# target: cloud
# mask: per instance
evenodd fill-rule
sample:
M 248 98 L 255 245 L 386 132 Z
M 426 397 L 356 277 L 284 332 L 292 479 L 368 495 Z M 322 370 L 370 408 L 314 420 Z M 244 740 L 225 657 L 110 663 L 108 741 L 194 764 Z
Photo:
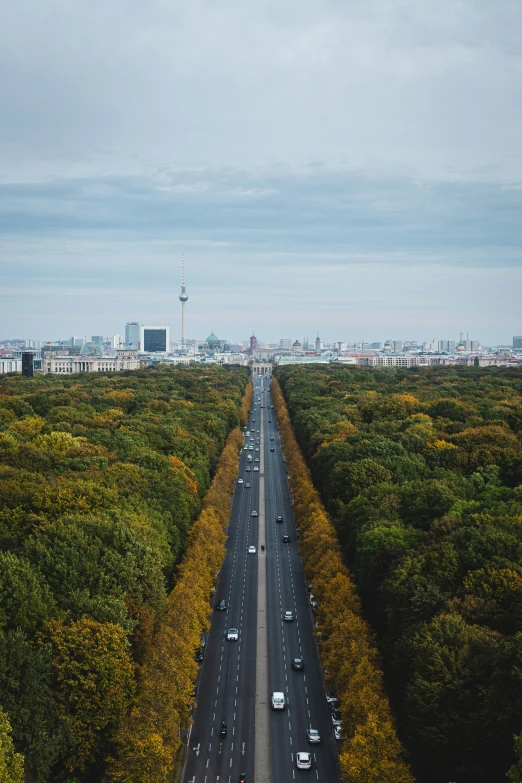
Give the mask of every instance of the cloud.
M 364 0 L 256 0 L 246 3 L 235 0 L 90 0 L 19 0 L 5 8 L 0 27 L 0 214 L 1 288 L 0 333 L 45 336 L 72 331 L 120 331 L 126 318 L 157 321 L 175 318 L 180 255 L 185 251 L 192 275 L 189 306 L 192 327 L 205 335 L 213 325 L 238 338 L 247 322 L 276 337 L 281 329 L 300 336 L 308 326 L 347 336 L 394 328 L 396 337 L 437 329 L 437 319 L 450 331 L 465 322 L 485 339 L 506 339 L 519 330 L 519 306 L 514 295 L 521 273 L 522 127 L 521 4 L 515 0 Z

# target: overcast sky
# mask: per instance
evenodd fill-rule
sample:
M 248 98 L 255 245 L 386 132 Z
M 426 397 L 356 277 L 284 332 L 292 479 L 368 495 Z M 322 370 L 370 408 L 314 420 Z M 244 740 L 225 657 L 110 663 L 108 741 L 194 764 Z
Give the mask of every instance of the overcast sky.
M 0 336 L 49 339 L 121 333 L 127 320 L 170 325 L 173 338 L 179 337 L 181 259 L 184 252 L 187 266 L 187 336 L 203 338 L 211 331 L 235 341 L 255 332 L 262 340 L 321 336 L 323 340 L 456 338 L 461 330 L 487 344 L 508 342 L 522 331 L 522 2 L 513 0 L 187 0 L 17 0 L 0 8 Z

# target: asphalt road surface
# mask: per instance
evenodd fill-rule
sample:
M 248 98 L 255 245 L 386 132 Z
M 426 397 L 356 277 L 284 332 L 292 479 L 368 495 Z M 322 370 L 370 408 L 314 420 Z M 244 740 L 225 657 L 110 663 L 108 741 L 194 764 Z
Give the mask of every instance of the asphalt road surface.
M 327 783 L 339 783 L 336 747 L 312 630 L 313 622 L 302 565 L 297 550 L 296 533 L 275 412 L 271 407 L 268 378 L 258 377 L 255 381 L 253 410 L 247 426 L 248 436 L 241 456 L 239 476 L 245 483 L 236 485 L 228 534 L 226 557 L 218 577 L 215 604 L 224 599 L 227 605 L 226 611 L 214 611 L 198 684 L 197 708 L 189 741 L 183 783 L 238 783 L 241 772 L 245 772 L 247 783 L 254 783 L 256 660 L 256 621 L 258 556 L 258 517 L 251 517 L 252 510 L 259 511 L 259 483 L 262 476 L 265 491 L 268 664 L 268 692 L 283 691 L 288 703 L 284 711 L 269 710 L 269 737 L 256 737 L 266 755 L 265 776 L 273 783 L 295 780 L 318 780 Z M 305 751 L 312 753 L 312 770 L 299 770 L 296 766 L 296 752 Z M 306 736 L 307 728 L 317 728 L 323 742 L 318 745 L 309 745 Z M 293 657 L 303 657 L 305 665 L 304 671 L 293 671 L 291 663 Z M 226 641 L 226 631 L 232 628 L 239 629 L 239 641 Z M 283 621 L 284 612 L 290 610 L 295 615 L 292 622 Z M 223 720 L 227 725 L 226 737 L 219 736 Z M 282 543 L 284 533 L 290 535 L 290 543 Z M 247 552 L 250 545 L 256 546 L 256 555 Z M 275 522 L 277 516 L 283 516 L 284 523 Z M 252 456 L 252 464 L 247 464 L 248 455 Z

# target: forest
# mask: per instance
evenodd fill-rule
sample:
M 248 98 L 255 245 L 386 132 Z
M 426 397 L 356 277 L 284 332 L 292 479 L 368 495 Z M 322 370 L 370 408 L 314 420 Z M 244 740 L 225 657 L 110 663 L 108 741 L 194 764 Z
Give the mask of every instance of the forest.
M 292 425 L 319 492 L 334 523 L 345 561 L 354 577 L 366 616 L 377 637 L 385 675 L 385 683 L 418 783 L 522 782 L 522 419 L 522 374 L 515 369 L 446 368 L 406 370 L 318 367 L 277 369 L 276 373 L 290 412 Z
M 226 502 L 237 467 L 237 453 L 241 440 L 238 426 L 249 407 L 246 368 L 163 368 L 62 378 L 6 376 L 0 380 L 0 780 L 15 783 L 26 781 L 75 783 L 100 780 L 110 769 L 111 780 L 152 779 L 134 771 L 134 778 L 122 768 L 121 756 L 136 726 L 143 728 L 152 711 L 144 705 L 153 698 L 156 710 L 162 707 L 154 661 L 160 667 L 162 646 L 177 652 L 178 680 L 174 676 L 174 664 L 163 674 L 162 691 L 170 700 L 171 725 L 144 736 L 143 759 L 151 759 L 151 747 L 170 773 L 179 738 L 180 721 L 187 718 L 196 670 L 194 652 L 207 619 L 210 588 L 223 554 Z M 167 686 L 171 685 L 184 703 L 178 707 Z M 202 550 L 202 540 L 213 535 L 216 544 Z

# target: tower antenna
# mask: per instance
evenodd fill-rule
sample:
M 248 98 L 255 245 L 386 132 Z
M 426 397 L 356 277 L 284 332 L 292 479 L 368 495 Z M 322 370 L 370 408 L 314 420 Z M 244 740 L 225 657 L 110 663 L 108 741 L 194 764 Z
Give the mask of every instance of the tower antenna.
M 186 292 L 185 283 L 185 264 L 184 253 L 182 259 L 182 281 L 181 292 L 179 296 L 179 300 L 181 301 L 182 309 L 182 324 L 181 333 L 182 351 L 184 355 L 186 352 L 186 343 L 185 320 L 185 305 L 188 300 L 188 296 Z

